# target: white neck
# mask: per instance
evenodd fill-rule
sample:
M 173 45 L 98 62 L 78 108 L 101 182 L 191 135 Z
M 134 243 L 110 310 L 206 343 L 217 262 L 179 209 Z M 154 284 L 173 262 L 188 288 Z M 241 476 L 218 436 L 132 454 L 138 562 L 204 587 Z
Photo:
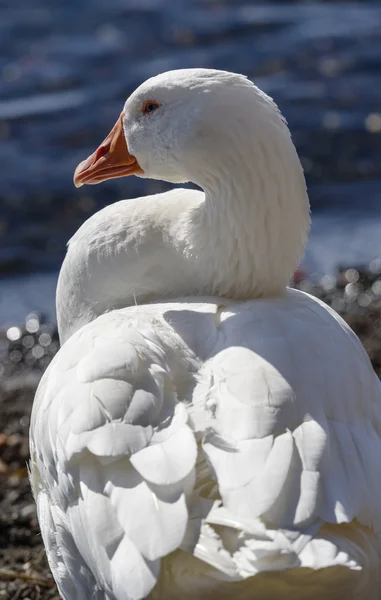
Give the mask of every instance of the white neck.
M 283 292 L 302 257 L 307 239 L 310 223 L 309 203 L 302 169 L 286 125 L 282 122 L 282 136 L 274 135 L 273 139 L 246 138 L 246 144 L 242 143 L 243 135 L 235 146 L 231 141 L 226 153 L 219 151 L 218 164 L 209 162 L 198 182 L 205 191 L 205 202 L 193 210 L 184 220 L 183 236 L 190 256 L 197 260 L 199 273 L 206 283 L 205 293 L 221 295 L 236 299 L 245 299 L 278 295 Z

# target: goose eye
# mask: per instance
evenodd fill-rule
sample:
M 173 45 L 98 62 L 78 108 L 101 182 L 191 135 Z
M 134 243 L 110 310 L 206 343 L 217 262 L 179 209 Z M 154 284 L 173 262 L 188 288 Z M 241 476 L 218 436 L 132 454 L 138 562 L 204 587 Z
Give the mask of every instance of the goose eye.
M 146 114 L 153 112 L 160 106 L 158 102 L 150 100 L 143 102 L 142 111 L 145 115 Z

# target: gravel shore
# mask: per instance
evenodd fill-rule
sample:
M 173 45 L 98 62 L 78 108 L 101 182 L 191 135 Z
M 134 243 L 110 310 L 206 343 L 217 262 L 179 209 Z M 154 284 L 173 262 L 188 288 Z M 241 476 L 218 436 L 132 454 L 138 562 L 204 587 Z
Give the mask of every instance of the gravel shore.
M 47 564 L 36 517 L 36 513 L 27 475 L 29 418 L 34 395 L 40 377 L 59 347 L 56 328 L 37 314 L 27 315 L 25 326 L 14 326 L 0 334 L 0 600 L 58 600 L 59 596 Z M 301 270 L 295 275 L 295 286 L 319 297 L 340 313 L 359 336 L 367 351 L 377 374 L 381 378 L 381 260 L 376 260 L 365 268 L 341 268 L 335 276 L 316 277 L 311 275 L 307 279 Z

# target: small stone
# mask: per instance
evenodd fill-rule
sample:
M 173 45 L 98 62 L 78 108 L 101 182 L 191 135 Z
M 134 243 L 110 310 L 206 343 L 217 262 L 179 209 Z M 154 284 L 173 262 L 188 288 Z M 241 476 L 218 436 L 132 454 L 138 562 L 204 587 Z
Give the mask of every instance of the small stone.
M 21 435 L 16 433 L 9 436 L 8 439 L 7 446 L 12 447 L 22 443 L 22 437 Z
M 345 277 L 349 284 L 350 283 L 356 283 L 359 279 L 359 273 L 356 269 L 352 268 L 345 270 Z
M 29 417 L 25 416 L 22 416 L 19 421 L 20 425 L 23 427 L 27 427 L 29 424 Z
M 381 273 L 381 259 L 379 258 L 372 260 L 369 266 L 369 270 L 372 271 L 370 272 L 377 275 Z
M 363 291 L 363 287 L 361 284 L 357 283 L 348 283 L 345 287 L 345 294 L 351 299 L 352 299 L 356 297 Z
M 21 328 L 13 326 L 8 329 L 6 333 L 7 337 L 10 341 L 15 341 L 21 338 L 22 334 Z
M 31 503 L 23 507 L 20 512 L 21 516 L 25 518 L 32 516 L 35 512 L 35 505 Z
M 50 345 L 52 340 L 51 336 L 49 333 L 45 332 L 46 333 L 42 333 L 39 337 L 39 344 L 44 347 L 46 347 Z
M 35 359 L 41 359 L 44 354 L 44 350 L 40 345 L 36 345 L 36 346 L 32 348 L 32 354 Z
M 370 294 L 368 294 L 364 293 L 360 294 L 358 298 L 358 305 L 364 308 L 368 307 L 371 303 L 371 297 L 368 295 Z
M 377 296 L 381 296 L 381 280 L 376 280 L 372 285 L 372 292 Z
M 20 484 L 20 477 L 17 475 L 11 475 L 8 479 L 8 483 L 9 487 L 14 488 L 18 488 Z M 18 499 L 19 495 L 17 491 L 15 495 L 15 500 Z M 9 499 L 11 496 L 11 494 L 9 494 Z
M 26 328 L 29 333 L 34 333 L 38 331 L 40 324 L 40 319 L 38 314 L 36 313 L 31 313 L 27 316 L 26 321 Z
M 10 360 L 15 363 L 17 363 L 21 361 L 22 359 L 22 353 L 18 350 L 13 350 L 10 354 Z
M 35 340 L 33 336 L 31 335 L 27 335 L 23 338 L 22 342 L 23 346 L 28 349 L 32 348 L 34 346 L 35 342 Z

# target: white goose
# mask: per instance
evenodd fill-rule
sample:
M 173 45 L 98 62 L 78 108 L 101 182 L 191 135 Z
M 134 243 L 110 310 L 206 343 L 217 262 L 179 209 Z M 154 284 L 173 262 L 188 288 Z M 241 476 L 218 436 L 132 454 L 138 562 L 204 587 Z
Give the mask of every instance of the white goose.
M 191 180 L 205 191 L 179 190 L 114 204 L 91 217 L 71 239 L 57 288 L 57 313 L 62 347 L 43 377 L 35 399 L 31 427 L 31 479 L 49 563 L 63 599 L 137 600 L 147 597 L 153 600 L 328 598 L 381 598 L 379 569 L 381 560 L 381 388 L 358 338 L 335 313 L 313 297 L 285 287 L 303 252 L 309 228 L 309 205 L 302 170 L 287 127 L 274 102 L 243 76 L 214 70 L 193 69 L 169 72 L 148 80 L 130 96 L 113 131 L 93 155 L 76 169 L 76 185 L 132 174 L 176 183 Z

